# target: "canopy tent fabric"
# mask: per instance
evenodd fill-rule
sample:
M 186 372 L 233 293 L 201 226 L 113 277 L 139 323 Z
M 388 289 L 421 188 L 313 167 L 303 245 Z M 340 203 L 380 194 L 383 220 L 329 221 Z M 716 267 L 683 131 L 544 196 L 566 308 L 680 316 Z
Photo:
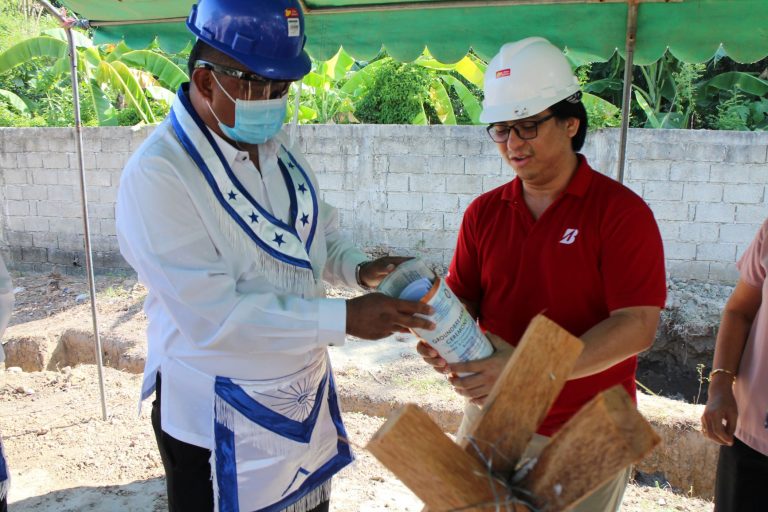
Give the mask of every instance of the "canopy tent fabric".
M 305 5 L 307 50 L 315 59 L 324 60 L 333 56 L 340 47 L 358 60 L 370 60 L 383 48 L 398 61 L 413 61 L 427 47 L 434 57 L 443 62 L 457 62 L 471 49 L 487 60 L 506 42 L 534 35 L 546 37 L 581 61 L 606 61 L 617 50 L 624 52 L 627 20 L 627 3 L 622 0 L 469 0 L 457 1 L 399 0 L 306 0 Z M 768 55 L 768 0 L 641 0 L 637 22 L 638 27 L 634 63 L 644 65 L 658 60 L 668 48 L 677 58 L 686 62 L 703 62 L 712 57 L 721 45 L 729 56 L 739 62 L 754 62 Z M 63 0 L 63 4 L 93 25 L 97 42 L 115 42 L 123 39 L 133 48 L 144 47 L 157 37 L 162 47 L 170 52 L 182 49 L 192 38 L 182 22 L 195 0 L 135 0 L 131 1 Z

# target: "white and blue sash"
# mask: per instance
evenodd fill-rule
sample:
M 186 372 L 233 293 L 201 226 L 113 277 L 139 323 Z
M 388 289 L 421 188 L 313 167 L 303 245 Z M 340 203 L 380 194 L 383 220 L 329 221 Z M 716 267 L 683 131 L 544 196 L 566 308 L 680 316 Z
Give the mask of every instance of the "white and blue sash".
M 318 215 L 318 200 L 317 193 L 309 176 L 289 151 L 282 145 L 278 151 L 277 162 L 284 179 L 290 198 L 290 225 L 277 218 L 255 200 L 236 177 L 209 130 L 191 105 L 184 89 L 180 88 L 169 117 L 178 140 L 195 163 L 210 188 L 214 211 L 218 212 L 222 231 L 237 249 L 244 251 L 256 260 L 265 271 L 265 277 L 279 289 L 304 296 L 314 290 L 316 278 L 320 276 L 320 270 L 313 270 L 309 255 L 317 227 Z
M 330 365 L 325 357 L 290 377 L 268 381 L 246 381 L 217 377 L 215 384 L 215 413 L 214 426 L 215 448 L 212 452 L 212 469 L 216 510 L 223 512 L 305 512 L 330 499 L 330 478 L 353 460 L 342 421 Z
M 10 477 L 8 472 L 4 449 L 2 439 L 0 436 L 0 500 L 6 497 L 8 492 L 10 481 Z
M 271 380 L 242 380 L 219 376 L 200 375 L 214 386 L 212 454 L 211 461 L 215 510 L 223 512 L 304 512 L 329 499 L 332 475 L 353 461 L 340 414 L 330 364 L 325 350 L 315 350 L 308 365 L 297 372 Z M 235 249 L 243 252 L 260 267 L 262 275 L 282 293 L 311 297 L 317 296 L 321 269 L 313 269 L 309 256 L 318 223 L 318 198 L 311 179 L 291 153 L 282 145 L 277 153 L 278 164 L 290 197 L 290 223 L 283 223 L 256 201 L 235 176 L 210 132 L 191 105 L 182 86 L 169 116 L 175 135 L 202 174 L 177 170 L 180 179 L 191 190 L 197 190 L 202 175 L 207 198 L 202 205 L 214 211 L 222 232 Z M 162 370 L 172 376 L 171 363 Z

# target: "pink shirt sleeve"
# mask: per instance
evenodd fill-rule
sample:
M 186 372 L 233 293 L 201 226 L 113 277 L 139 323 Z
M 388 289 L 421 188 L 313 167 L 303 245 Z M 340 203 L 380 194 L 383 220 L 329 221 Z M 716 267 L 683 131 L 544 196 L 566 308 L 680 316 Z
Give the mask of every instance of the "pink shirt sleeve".
M 765 242 L 768 235 L 768 220 L 766 220 L 751 243 L 746 251 L 738 261 L 737 266 L 742 280 L 751 286 L 758 288 L 762 288 L 766 277 L 766 269 L 764 263 L 768 257 L 768 246 Z

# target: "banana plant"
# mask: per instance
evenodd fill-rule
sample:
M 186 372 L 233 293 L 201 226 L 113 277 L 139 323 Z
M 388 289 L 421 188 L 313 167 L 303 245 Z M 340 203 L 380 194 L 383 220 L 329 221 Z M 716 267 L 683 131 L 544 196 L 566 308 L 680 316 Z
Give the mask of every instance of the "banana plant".
M 0 101 L 6 104 L 19 114 L 26 116 L 30 115 L 29 114 L 29 110 L 27 105 L 25 101 L 20 97 L 14 93 L 10 91 L 4 89 L 0 89 Z
M 149 99 L 160 99 L 168 101 L 177 87 L 188 78 L 180 67 L 164 56 L 151 50 L 133 50 L 124 44 L 95 46 L 88 38 L 74 31 L 76 50 L 78 54 L 78 72 L 85 86 L 84 95 L 92 104 L 100 125 L 117 125 L 116 110 L 110 94 L 124 98 L 126 103 L 136 110 L 142 122 L 150 124 L 156 121 Z M 51 29 L 37 36 L 22 41 L 0 54 L 0 74 L 29 61 L 41 58 L 53 58 L 54 62 L 50 69 L 56 75 L 60 75 L 64 78 L 69 69 L 68 47 L 63 29 Z
M 455 64 L 445 64 L 434 59 L 427 50 L 413 63 L 435 72 L 430 83 L 429 94 L 429 100 L 442 124 L 457 125 L 457 116 L 450 98 L 449 91 L 453 90 L 457 97 L 460 105 L 473 124 L 478 124 L 480 113 L 482 109 L 478 99 L 461 80 L 450 72 L 456 73 L 478 88 L 482 89 L 486 64 L 479 59 L 470 54 L 467 55 Z M 422 117 L 420 112 L 414 124 L 426 124 L 426 114 Z
M 298 116 L 299 122 L 332 123 L 354 120 L 353 112 L 354 106 L 351 93 L 338 85 L 345 78 L 355 64 L 355 60 L 341 49 L 333 58 L 316 64 L 315 69 L 306 75 L 303 80 L 293 87 L 291 92 L 294 102 L 289 99 L 288 120 L 293 117 L 295 94 L 300 90 L 300 107 Z

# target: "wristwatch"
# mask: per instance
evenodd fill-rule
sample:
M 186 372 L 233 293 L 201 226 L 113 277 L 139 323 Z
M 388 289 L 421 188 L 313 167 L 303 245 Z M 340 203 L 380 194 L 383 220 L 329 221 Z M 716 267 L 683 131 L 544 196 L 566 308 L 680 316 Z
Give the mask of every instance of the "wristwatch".
M 371 262 L 369 261 L 362 261 L 356 265 L 355 270 L 355 279 L 357 284 L 362 288 L 366 290 L 373 289 L 364 283 L 363 283 L 361 279 L 360 272 L 363 266 Z

